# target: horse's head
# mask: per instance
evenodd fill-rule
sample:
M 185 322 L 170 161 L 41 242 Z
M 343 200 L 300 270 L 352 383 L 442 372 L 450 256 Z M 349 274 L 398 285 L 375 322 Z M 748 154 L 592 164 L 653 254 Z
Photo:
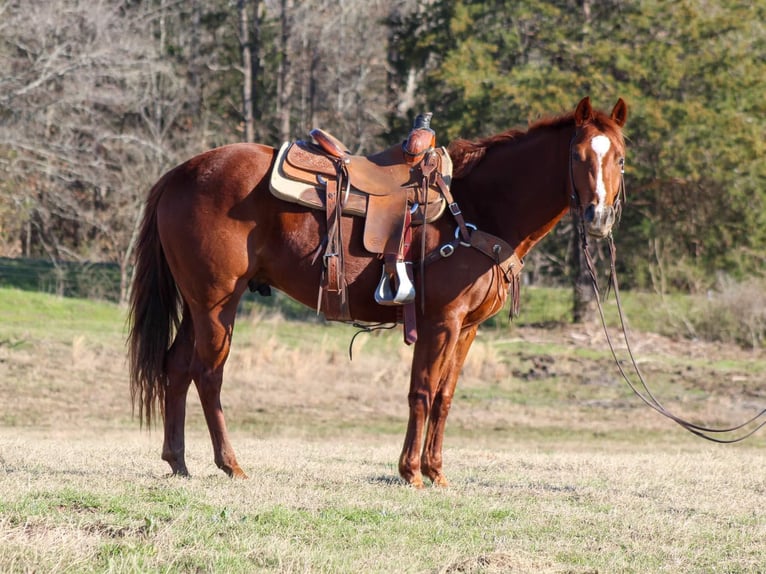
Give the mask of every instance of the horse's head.
M 623 99 L 618 100 L 610 116 L 594 110 L 591 106 L 589 97 L 585 97 L 578 105 L 574 114 L 575 132 L 570 145 L 570 175 L 571 179 L 573 208 L 578 210 L 588 234 L 593 237 L 600 238 L 606 237 L 611 231 L 619 212 L 619 197 L 623 182 L 625 146 L 621 129 L 627 120 L 627 107 Z

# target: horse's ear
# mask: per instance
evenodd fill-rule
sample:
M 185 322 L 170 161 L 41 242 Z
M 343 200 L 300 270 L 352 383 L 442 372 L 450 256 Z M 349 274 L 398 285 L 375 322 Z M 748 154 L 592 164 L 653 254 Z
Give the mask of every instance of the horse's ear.
M 585 96 L 579 103 L 575 111 L 574 117 L 576 126 L 581 126 L 592 120 L 594 116 L 589 97 Z
M 627 119 L 628 111 L 627 106 L 623 99 L 619 98 L 613 109 L 611 114 L 611 118 L 622 128 L 625 124 Z

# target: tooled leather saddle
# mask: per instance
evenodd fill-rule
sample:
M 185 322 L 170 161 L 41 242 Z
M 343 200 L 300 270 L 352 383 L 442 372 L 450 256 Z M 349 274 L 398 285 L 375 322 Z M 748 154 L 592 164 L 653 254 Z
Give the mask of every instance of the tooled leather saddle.
M 419 115 L 406 141 L 369 156 L 353 155 L 335 136 L 317 128 L 310 132 L 313 141 L 297 141 L 285 143 L 279 151 L 270 182 L 272 193 L 279 198 L 325 211 L 327 220 L 327 236 L 325 240 L 323 277 L 319 293 L 318 308 L 331 320 L 351 320 L 344 271 L 340 217 L 345 214 L 365 218 L 363 238 L 364 249 L 383 258 L 382 276 L 374 296 L 379 305 L 404 305 L 406 327 L 408 316 L 414 322 L 413 303 L 415 296 L 409 252 L 412 226 L 434 221 L 444 213 L 453 165 L 445 149 L 435 147 L 435 134 L 430 127 L 431 114 Z

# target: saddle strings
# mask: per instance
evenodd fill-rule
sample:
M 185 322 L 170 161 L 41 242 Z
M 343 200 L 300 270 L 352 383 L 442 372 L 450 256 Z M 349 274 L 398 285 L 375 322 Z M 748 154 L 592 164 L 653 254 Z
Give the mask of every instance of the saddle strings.
M 349 343 L 348 351 L 349 355 L 349 360 L 353 360 L 353 345 L 357 336 L 363 333 L 371 333 L 380 330 L 389 330 L 396 327 L 398 323 L 388 323 L 384 322 L 380 323 L 367 324 L 359 322 L 350 322 L 352 327 L 359 329 L 352 337 Z

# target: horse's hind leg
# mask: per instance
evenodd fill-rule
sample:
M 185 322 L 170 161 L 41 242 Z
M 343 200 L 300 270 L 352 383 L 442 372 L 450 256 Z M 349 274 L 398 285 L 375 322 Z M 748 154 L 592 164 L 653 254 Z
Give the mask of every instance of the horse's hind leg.
M 442 471 L 442 453 L 444 432 L 447 418 L 458 379 L 465 359 L 476 334 L 478 326 L 472 326 L 462 331 L 459 338 L 451 360 L 446 366 L 430 410 L 424 447 L 421 460 L 422 472 L 431 479 L 435 486 L 448 486 L 448 482 Z
M 188 472 L 185 462 L 185 447 L 184 432 L 187 394 L 191 381 L 190 367 L 194 350 L 194 334 L 188 310 L 185 306 L 182 320 L 174 341 L 166 356 L 165 367 L 168 379 L 164 399 L 164 439 L 162 455 L 162 459 L 169 463 L 173 474 L 184 476 L 188 476 Z
M 248 478 L 238 464 L 229 439 L 220 398 L 225 361 L 228 357 L 239 295 L 231 294 L 224 298 L 226 302 L 210 311 L 194 316 L 194 326 L 196 343 L 192 369 L 193 376 L 201 402 L 212 442 L 215 464 L 230 476 L 237 478 Z

